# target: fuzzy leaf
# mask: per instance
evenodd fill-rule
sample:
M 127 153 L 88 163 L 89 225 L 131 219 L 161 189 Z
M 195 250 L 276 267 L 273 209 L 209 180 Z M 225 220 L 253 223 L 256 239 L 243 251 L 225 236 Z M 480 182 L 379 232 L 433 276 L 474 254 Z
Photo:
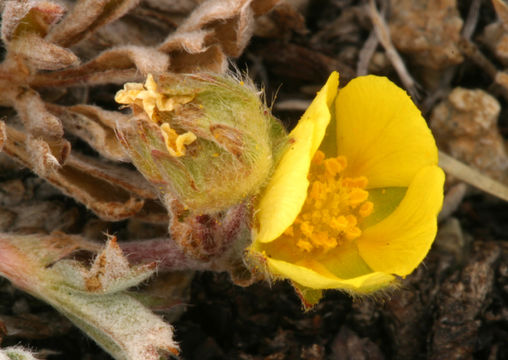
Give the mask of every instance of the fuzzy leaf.
M 59 119 L 47 111 L 47 110 L 43 102 L 38 93 L 31 89 L 26 89 L 17 96 L 15 100 L 14 106 L 25 127 L 29 133 L 37 137 L 52 138 L 54 139 L 63 137 L 63 128 Z
M 4 122 L 2 121 L 0 121 L 0 151 L 2 151 L 3 146 L 5 142 L 7 135 L 6 130 L 6 126 Z
M 68 107 L 59 106 L 51 104 L 46 104 L 49 111 L 60 118 L 66 131 L 82 139 L 103 156 L 108 159 L 118 161 L 129 161 L 128 157 L 118 141 L 114 132 L 115 122 L 119 122 L 126 121 L 126 116 L 118 112 L 104 110 L 99 107 L 90 105 L 79 105 Z
M 144 202 L 137 194 L 153 198 L 152 193 L 143 181 L 130 181 L 129 174 L 137 174 L 128 170 L 104 164 L 100 167 L 94 165 L 94 161 L 89 159 L 85 161 L 83 157 L 74 155 L 69 156 L 65 164 L 56 170 L 38 174 L 43 178 L 69 196 L 82 203 L 102 218 L 107 220 L 116 221 L 130 217 L 140 211 L 143 206 Z M 32 155 L 27 152 L 27 138 L 25 134 L 6 125 L 7 139 L 4 144 L 3 151 L 16 160 L 34 171 L 38 169 L 32 162 Z M 108 174 L 107 168 L 116 170 Z M 140 179 L 139 175 L 133 175 L 135 179 Z
M 76 2 L 76 4 L 70 13 L 58 24 L 50 32 L 47 39 L 52 42 L 65 47 L 68 47 L 78 42 L 99 28 L 117 19 L 122 16 L 138 4 L 140 0 L 82 0 Z
M 79 59 L 72 51 L 46 41 L 39 36 L 34 34 L 26 34 L 28 35 L 21 36 L 14 40 L 9 45 L 9 49 L 10 55 L 15 54 L 22 57 L 29 65 L 36 69 L 45 70 L 56 70 L 79 64 Z
M 111 239 L 89 270 L 75 260 L 64 260 L 48 267 L 55 261 L 77 248 L 91 249 L 90 245 L 83 240 L 55 234 L 47 236 L 32 236 L 8 234 L 0 234 L 0 274 L 12 281 L 17 286 L 50 304 L 76 324 L 116 359 L 129 360 L 158 360 L 164 355 L 177 354 L 178 348 L 172 337 L 172 328 L 152 313 L 131 296 L 119 290 L 136 285 L 153 273 L 153 265 L 130 268 L 115 240 Z M 91 279 L 105 291 L 100 293 L 87 291 Z
M 112 236 L 101 253 L 97 256 L 89 270 L 85 269 L 80 263 L 71 260 L 61 261 L 54 265 L 53 271 L 58 272 L 67 283 L 81 291 L 104 294 L 110 294 L 125 290 L 140 283 L 148 278 L 154 273 L 155 263 L 131 267 L 126 259 L 117 243 L 116 238 Z
M 169 57 L 165 54 L 155 49 L 137 46 L 125 46 L 105 51 L 92 60 L 78 67 L 68 69 L 49 73 L 40 73 L 35 75 L 31 81 L 31 85 L 38 87 L 41 86 L 58 86 L 85 85 L 83 84 L 93 85 L 109 83 L 117 83 L 119 84 L 139 78 L 141 74 L 145 74 L 152 73 L 157 74 L 168 70 L 169 62 Z
M 9 347 L 2 349 L 0 349 L 0 360 L 37 360 L 34 356 L 31 351 L 23 349 L 23 348 L 16 346 L 14 347 Z
M 21 1 L 15 0 L 5 1 L 5 7 L 2 16 L 2 26 L 1 30 L 2 40 L 6 43 L 8 43 L 19 35 L 29 33 L 41 36 L 45 36 L 50 26 L 61 18 L 66 10 L 61 5 L 50 1 L 38 0 L 27 0 Z

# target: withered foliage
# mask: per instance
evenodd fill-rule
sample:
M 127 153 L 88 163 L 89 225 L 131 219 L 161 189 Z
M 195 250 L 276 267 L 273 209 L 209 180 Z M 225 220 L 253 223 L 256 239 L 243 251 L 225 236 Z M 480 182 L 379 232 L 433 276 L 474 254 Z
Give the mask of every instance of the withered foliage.
M 156 197 L 149 184 L 136 172 L 119 163 L 129 161 L 115 135 L 115 123 L 125 121 L 126 115 L 86 102 L 92 87 L 143 80 L 148 73 L 212 71 L 221 73 L 226 70 L 228 57 L 239 56 L 252 35 L 254 19 L 271 9 L 279 1 L 275 0 L 235 1 L 228 0 L 200 1 L 149 1 L 140 5 L 140 0 L 95 0 L 73 1 L 14 0 L 3 3 L 1 36 L 6 52 L 0 67 L 0 105 L 13 108 L 0 125 L 0 143 L 4 152 L 68 195 L 85 205 L 104 220 L 115 221 L 139 215 L 145 220 L 166 221 L 165 217 L 150 212 L 152 207 L 144 205 Z M 101 156 L 91 158 L 72 149 L 70 137 L 82 139 Z

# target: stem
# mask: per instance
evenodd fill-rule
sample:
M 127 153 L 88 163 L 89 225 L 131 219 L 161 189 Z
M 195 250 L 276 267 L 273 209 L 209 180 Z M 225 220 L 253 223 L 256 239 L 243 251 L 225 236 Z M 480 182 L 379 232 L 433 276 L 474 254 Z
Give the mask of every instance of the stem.
M 440 151 L 439 154 L 439 165 L 449 174 L 454 176 L 468 184 L 508 202 L 508 187 L 505 185 L 487 176 L 482 174 L 477 170 L 467 165 Z
M 159 238 L 155 239 L 118 243 L 131 264 L 141 264 L 157 262 L 158 266 L 158 271 L 166 272 L 170 271 L 187 270 L 212 270 L 214 266 L 213 260 L 205 262 L 195 258 L 187 254 L 170 238 Z

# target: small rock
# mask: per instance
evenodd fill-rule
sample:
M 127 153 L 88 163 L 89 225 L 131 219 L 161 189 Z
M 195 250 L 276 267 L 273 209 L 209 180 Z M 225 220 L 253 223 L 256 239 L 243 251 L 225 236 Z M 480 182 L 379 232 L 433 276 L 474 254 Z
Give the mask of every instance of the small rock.
M 473 90 L 458 87 L 454 89 L 445 100 L 436 106 L 431 116 L 430 125 L 438 143 L 438 147 L 457 159 L 471 165 L 502 182 L 507 177 L 508 163 L 508 156 L 505 148 L 504 141 L 499 132 L 497 121 L 500 110 L 500 103 L 493 97 L 481 89 Z
M 430 0 L 426 1 L 416 0 L 391 0 L 390 32 L 393 43 L 398 50 L 410 56 L 413 62 L 424 67 L 439 70 L 461 63 L 463 58 L 457 44 L 460 39 L 460 33 L 463 22 L 457 8 L 456 0 Z

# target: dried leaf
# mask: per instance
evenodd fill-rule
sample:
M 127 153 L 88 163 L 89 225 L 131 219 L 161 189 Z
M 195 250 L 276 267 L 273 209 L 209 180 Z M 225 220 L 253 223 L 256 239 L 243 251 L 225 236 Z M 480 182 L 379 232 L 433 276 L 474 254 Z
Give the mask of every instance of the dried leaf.
M 280 0 L 253 0 L 251 4 L 251 7 L 254 12 L 255 16 L 259 16 L 264 14 L 271 10 L 274 7 L 282 1 Z
M 139 172 L 128 169 L 117 164 L 111 163 L 83 155 L 79 153 L 75 152 L 69 160 L 68 166 L 75 168 L 81 172 L 86 173 L 93 177 L 107 182 L 113 186 L 118 187 L 132 194 L 134 194 L 144 199 L 157 199 L 157 195 L 151 184 L 147 182 Z
M 274 0 L 258 1 L 242 0 L 238 1 L 224 0 L 212 0 L 203 3 L 192 12 L 173 34 L 169 35 L 166 40 L 157 48 L 161 51 L 171 54 L 171 70 L 177 72 L 185 72 L 206 71 L 223 72 L 227 69 L 226 56 L 239 56 L 252 35 L 255 15 L 260 15 L 273 7 L 278 1 Z
M 79 61 L 78 57 L 71 51 L 46 41 L 39 36 L 34 34 L 28 34 L 19 37 L 11 42 L 9 45 L 9 55 L 12 56 L 14 55 L 21 56 L 28 65 L 36 69 L 45 70 L 58 70 L 67 67 L 77 65 Z
M 182 0 L 178 1 L 170 0 L 144 0 L 144 3 L 148 4 L 150 7 L 168 12 L 175 13 L 186 14 L 190 12 L 202 2 L 202 0 Z
M 61 5 L 54 2 L 42 0 L 11 0 L 5 2 L 5 6 L 2 15 L 2 26 L 1 31 L 2 39 L 5 43 L 9 43 L 13 39 L 19 34 L 34 33 L 40 36 L 45 36 L 50 26 L 60 19 L 63 15 L 66 9 Z
M 174 72 L 183 73 L 193 73 L 202 71 L 206 71 L 218 73 L 224 73 L 227 69 L 227 58 L 222 50 L 219 46 L 211 46 L 204 52 L 195 54 L 191 54 L 184 52 L 180 52 L 172 53 L 170 70 Z
M 157 74 L 166 71 L 169 65 L 169 57 L 161 52 L 154 49 L 136 46 L 126 46 L 105 51 L 93 60 L 78 67 L 65 70 L 48 73 L 40 73 L 33 76 L 30 81 L 31 85 L 36 87 L 45 86 L 98 85 L 96 84 L 115 83 L 121 84 L 125 82 L 143 78 L 149 73 Z
M 124 69 L 135 66 L 144 76 L 150 73 L 157 74 L 167 71 L 169 64 L 169 57 L 161 52 L 151 48 L 138 46 L 125 46 L 109 50 L 102 53 L 93 61 L 85 65 L 89 70 L 96 71 L 100 69 Z
M 215 44 L 219 44 L 228 56 L 238 56 L 241 52 L 250 38 L 253 30 L 253 19 L 254 13 L 250 6 L 251 0 L 232 1 L 228 0 L 213 0 L 205 2 L 195 9 L 187 19 L 180 25 L 175 34 L 171 35 L 164 43 L 159 46 L 159 50 L 168 51 L 174 47 L 174 37 L 182 38 L 184 34 L 192 34 L 185 41 L 188 48 L 194 51 L 201 46 L 201 52 L 206 49 L 205 45 L 209 46 Z M 202 29 L 207 29 L 206 34 Z
M 111 181 L 116 178 L 110 175 L 105 179 L 97 178 L 97 174 L 104 174 L 104 170 L 97 171 L 96 174 L 90 173 L 90 167 L 79 166 L 84 162 L 71 155 L 65 165 L 61 166 L 57 171 L 39 175 L 47 181 L 59 189 L 65 194 L 74 198 L 85 205 L 103 219 L 114 221 L 122 220 L 131 216 L 140 211 L 143 206 L 144 201 Z M 7 140 L 4 146 L 4 152 L 23 164 L 33 170 L 37 170 L 31 162 L 32 156 L 26 152 L 25 144 L 27 140 L 25 135 L 21 132 L 7 126 Z M 124 187 L 128 187 L 134 191 L 138 191 L 140 186 L 134 186 L 127 181 L 119 181 Z M 143 189 L 142 191 L 145 195 L 149 193 Z
M 494 7 L 496 13 L 500 20 L 504 25 L 504 26 L 508 27 L 508 6 L 504 1 L 500 0 L 493 0 L 491 1 Z
M 102 26 L 117 19 L 122 16 L 139 3 L 139 0 L 83 0 L 76 2 L 74 7 L 70 12 L 62 21 L 52 28 L 47 37 L 47 40 L 64 47 L 68 47 L 78 42 Z
M 52 153 L 50 148 L 48 144 L 44 141 L 38 138 L 35 138 L 31 136 L 27 136 L 25 144 L 26 148 L 26 152 L 30 155 L 30 163 L 33 170 L 38 174 L 43 177 L 47 177 L 51 173 L 55 171 L 60 167 L 60 163 Z
M 175 51 L 184 51 L 191 54 L 194 54 L 205 51 L 207 47 L 206 44 L 206 38 L 212 36 L 213 30 L 204 30 L 200 29 L 195 31 L 184 33 L 176 32 L 168 36 L 162 45 L 160 45 L 158 49 L 163 52 L 169 53 Z
M 102 109 L 96 106 L 88 105 L 79 105 L 68 107 L 47 104 L 46 106 L 52 113 L 60 118 L 66 131 L 80 138 L 86 142 L 104 157 L 111 160 L 122 161 L 128 161 L 129 159 L 125 152 L 117 140 L 114 130 L 116 120 L 120 122 L 125 121 L 126 116 L 118 112 L 108 111 Z
M 63 137 L 63 128 L 59 119 L 47 111 L 44 103 L 37 92 L 31 89 L 23 89 L 15 99 L 14 106 L 26 129 L 29 133 L 36 137 L 40 137 L 54 139 L 58 139 Z
M 25 64 L 35 69 L 52 70 L 59 69 L 80 63 L 78 59 L 71 51 L 49 42 L 43 39 L 52 24 L 56 22 L 63 14 L 65 10 L 61 5 L 48 1 L 35 0 L 23 1 L 8 1 L 2 16 L 2 37 L 8 50 L 7 58 L 16 56 L 22 58 Z
M 6 131 L 6 126 L 4 122 L 2 121 L 0 121 L 0 152 L 1 152 L 7 136 Z

